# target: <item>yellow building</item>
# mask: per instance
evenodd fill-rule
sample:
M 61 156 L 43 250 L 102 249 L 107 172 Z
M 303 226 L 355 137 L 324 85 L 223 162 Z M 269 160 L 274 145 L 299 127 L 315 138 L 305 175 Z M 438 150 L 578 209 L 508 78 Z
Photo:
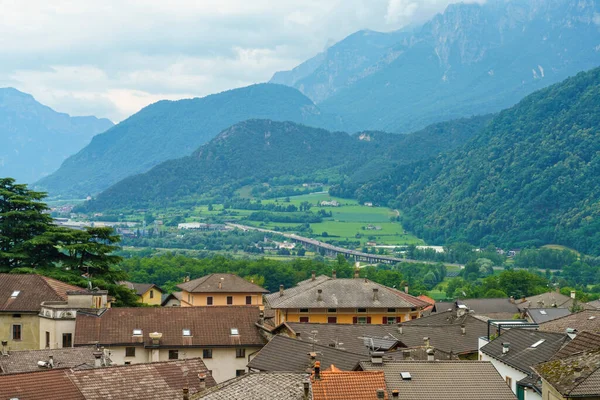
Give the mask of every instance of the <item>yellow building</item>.
M 263 294 L 268 293 L 266 289 L 233 274 L 211 274 L 200 278 L 185 282 L 176 286 L 182 290 L 180 295 L 181 299 L 181 307 L 204 306 L 221 306 L 232 305 L 236 306 L 241 305 L 258 306 L 263 310 Z
M 135 291 L 138 298 L 138 302 L 149 305 L 154 306 L 160 306 L 162 303 L 162 296 L 164 292 L 161 288 L 154 284 L 142 283 L 136 283 L 125 281 L 120 281 L 119 284 L 127 287 L 130 289 Z
M 266 296 L 267 307 L 275 311 L 275 324 L 278 325 L 286 321 L 293 322 L 345 324 L 394 324 L 404 321 L 419 318 L 422 312 L 429 304 L 407 293 L 375 283 L 367 279 L 359 278 L 357 272 L 354 279 L 337 279 L 334 272 L 332 277 L 312 275 L 311 279 L 301 282 L 295 287 L 285 290 L 282 285 L 279 292 Z
M 46 339 L 41 337 L 40 320 L 39 314 L 42 302 L 62 302 L 67 300 L 67 291 L 79 291 L 83 289 L 57 280 L 34 274 L 0 274 L 0 340 L 5 348 L 9 350 L 30 350 L 44 348 Z

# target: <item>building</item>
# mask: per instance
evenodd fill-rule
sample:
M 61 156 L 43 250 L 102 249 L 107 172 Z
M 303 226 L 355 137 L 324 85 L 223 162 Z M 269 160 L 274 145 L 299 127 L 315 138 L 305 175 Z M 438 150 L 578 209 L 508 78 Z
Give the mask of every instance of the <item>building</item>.
M 359 278 L 357 272 L 354 279 L 336 279 L 335 270 L 332 277 L 321 276 L 317 277 L 313 274 L 311 278 L 301 282 L 295 287 L 285 290 L 282 285 L 279 292 L 265 296 L 269 308 L 275 311 L 275 325 L 285 322 L 321 323 L 340 324 L 394 324 L 420 317 L 423 309 L 427 307 L 428 303 L 404 292 L 378 284 L 367 279 Z
M 114 364 L 121 365 L 201 357 L 216 381 L 221 382 L 246 372 L 246 366 L 252 354 L 264 346 L 266 342 L 260 333 L 257 325 L 260 315 L 259 307 L 243 306 L 215 306 L 213 307 L 182 307 L 160 308 L 149 307 L 131 308 L 111 308 L 95 314 L 77 313 L 74 345 L 79 346 L 88 346 L 93 343 L 103 347 Z
M 43 302 L 61 302 L 67 300 L 67 292 L 83 290 L 81 288 L 50 278 L 35 274 L 0 274 L 0 341 L 5 342 L 9 350 L 24 350 L 45 348 L 46 338 L 40 335 L 40 319 L 39 315 Z
M 571 308 L 576 295 L 574 291 L 568 296 L 561 294 L 558 288 L 556 291 L 546 292 L 538 295 L 527 297 L 517 301 L 517 303 L 521 309 L 530 308 Z
M 313 400 L 381 400 L 389 398 L 386 389 L 385 374 L 381 371 L 341 371 L 332 364 L 329 369 L 321 371 L 321 367 L 318 361 L 311 376 L 311 385 Z
M 11 351 L 5 353 L 0 353 L 0 374 L 9 374 L 39 371 L 45 369 L 55 368 L 88 369 L 96 367 L 96 355 L 103 354 L 94 346 L 84 347 L 56 349 L 30 350 Z M 100 355 L 99 361 L 101 365 L 110 365 L 110 359 L 103 359 Z
M 509 329 L 493 340 L 489 341 L 485 338 L 480 338 L 480 360 L 490 361 L 518 398 L 526 400 L 541 400 L 541 387 L 538 383 L 539 379 L 534 373 L 531 367 L 537 364 L 550 360 L 570 339 L 567 335 L 562 333 L 544 332 L 526 329 Z
M 269 293 L 267 290 L 234 274 L 211 274 L 206 276 L 179 284 L 177 287 L 181 289 L 181 307 L 200 306 L 223 306 L 228 305 L 239 306 L 243 305 L 263 307 L 263 294 Z
M 585 351 L 566 358 L 549 361 L 535 366 L 534 370 L 542 378 L 542 394 L 544 400 L 559 400 L 582 399 L 596 400 L 600 398 L 600 349 L 592 351 Z
M 600 309 L 600 300 L 596 300 L 585 303 L 586 307 L 586 309 Z
M 184 399 L 216 384 L 200 358 L 112 367 L 77 370 L 62 368 L 27 373 L 0 375 L 0 399 L 39 400 L 93 400 L 116 399 Z
M 309 374 L 305 373 L 273 372 L 264 372 L 260 373 L 252 373 L 231 379 L 191 397 L 194 400 L 202 399 L 205 400 L 259 400 L 270 399 L 293 400 L 310 400 L 312 397 L 310 386 Z
M 130 289 L 134 291 L 138 297 L 138 302 L 149 305 L 158 306 L 162 306 L 162 296 L 164 292 L 161 288 L 154 284 L 150 283 L 134 283 L 127 281 L 119 281 L 118 284 L 125 286 Z
M 491 363 L 482 361 L 388 361 L 374 357 L 369 361 L 365 361 L 360 363 L 356 370 L 369 371 L 383 371 L 388 395 L 390 399 L 423 400 L 485 400 L 489 399 L 500 400 L 516 400 L 515 396 Z
M 543 331 L 558 332 L 563 333 L 569 330 L 570 334 L 574 331 L 586 331 L 600 333 L 600 310 L 585 310 L 580 312 L 575 313 L 540 324 L 539 329 Z
M 468 299 L 458 300 L 454 302 L 437 302 L 434 306 L 434 312 L 444 312 L 449 310 L 458 311 L 461 307 L 464 311 L 469 312 L 492 319 L 513 319 L 514 315 L 519 315 L 521 311 L 513 298 L 484 298 L 482 299 Z
M 559 318 L 572 314 L 570 310 L 566 308 L 527 308 L 524 313 L 525 318 L 531 322 L 535 323 L 540 324 Z

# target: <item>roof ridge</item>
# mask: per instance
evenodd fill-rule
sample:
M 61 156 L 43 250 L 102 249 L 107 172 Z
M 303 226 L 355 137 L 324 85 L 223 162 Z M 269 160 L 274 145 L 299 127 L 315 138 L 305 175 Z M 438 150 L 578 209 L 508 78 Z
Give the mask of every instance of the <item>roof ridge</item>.
M 198 278 L 193 280 L 194 281 L 198 280 L 198 283 L 189 291 L 187 292 L 192 292 L 198 288 L 198 287 L 212 276 L 216 274 L 214 272 L 203 277 Z
M 329 350 L 333 350 L 342 352 L 354 355 L 363 356 L 367 357 L 365 355 L 360 353 L 356 353 L 349 351 L 333 347 L 326 345 L 310 342 L 299 339 L 292 338 L 287 336 L 277 334 L 273 337 L 279 337 L 291 340 L 292 341 L 309 345 L 313 346 L 323 347 L 321 348 L 326 348 Z

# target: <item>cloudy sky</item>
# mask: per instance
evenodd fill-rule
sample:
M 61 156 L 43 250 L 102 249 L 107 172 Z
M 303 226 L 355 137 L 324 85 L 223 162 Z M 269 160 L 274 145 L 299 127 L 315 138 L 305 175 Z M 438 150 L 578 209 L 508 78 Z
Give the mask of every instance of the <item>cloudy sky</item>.
M 152 0 L 0 0 L 0 87 L 11 86 L 33 95 L 39 101 L 59 111 L 75 115 L 94 115 L 120 121 L 145 106 L 161 99 L 176 99 L 201 96 L 233 88 L 269 80 L 274 72 L 291 68 L 321 51 L 331 44 L 360 29 L 387 31 L 422 22 L 457 0 Z

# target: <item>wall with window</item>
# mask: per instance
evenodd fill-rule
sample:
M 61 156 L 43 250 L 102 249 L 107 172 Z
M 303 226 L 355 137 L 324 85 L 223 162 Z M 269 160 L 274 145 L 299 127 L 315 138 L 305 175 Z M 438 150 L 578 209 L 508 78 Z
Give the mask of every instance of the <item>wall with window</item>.
M 506 364 L 479 351 L 479 359 L 482 361 L 490 361 L 505 381 L 509 384 L 512 391 L 516 394 L 517 392 L 517 382 L 526 377 L 526 374 Z M 530 400 L 534 399 L 537 400 L 541 400 L 541 397 L 534 392 L 530 390 L 528 398 Z
M 37 314 L 29 314 L 6 312 L 0 313 L 0 340 L 7 340 L 9 350 L 32 350 L 40 348 L 39 318 Z M 18 337 L 13 337 L 15 335 Z
M 69 333 L 74 341 L 75 323 L 75 319 L 54 319 L 39 316 L 39 336 L 40 338 L 39 349 L 46 349 L 46 332 L 48 332 L 50 341 L 50 349 L 63 348 L 63 344 L 69 344 L 67 343 L 63 343 L 65 338 L 67 340 Z
M 181 307 L 198 306 L 208 306 L 212 305 L 216 306 L 233 305 L 246 305 L 259 306 L 263 310 L 263 299 L 262 294 L 252 293 L 224 293 L 220 292 L 216 293 L 191 293 L 184 291 L 182 293 L 182 300 Z
M 312 309 L 280 309 L 276 310 L 276 314 L 277 324 L 287 321 L 292 322 L 327 323 L 350 324 L 362 323 L 379 324 L 394 324 L 419 317 L 419 312 L 408 309 L 340 309 Z
M 156 287 L 153 287 L 150 289 L 141 296 L 141 302 L 150 305 L 156 305 L 160 306 L 161 302 L 162 292 L 157 289 Z

